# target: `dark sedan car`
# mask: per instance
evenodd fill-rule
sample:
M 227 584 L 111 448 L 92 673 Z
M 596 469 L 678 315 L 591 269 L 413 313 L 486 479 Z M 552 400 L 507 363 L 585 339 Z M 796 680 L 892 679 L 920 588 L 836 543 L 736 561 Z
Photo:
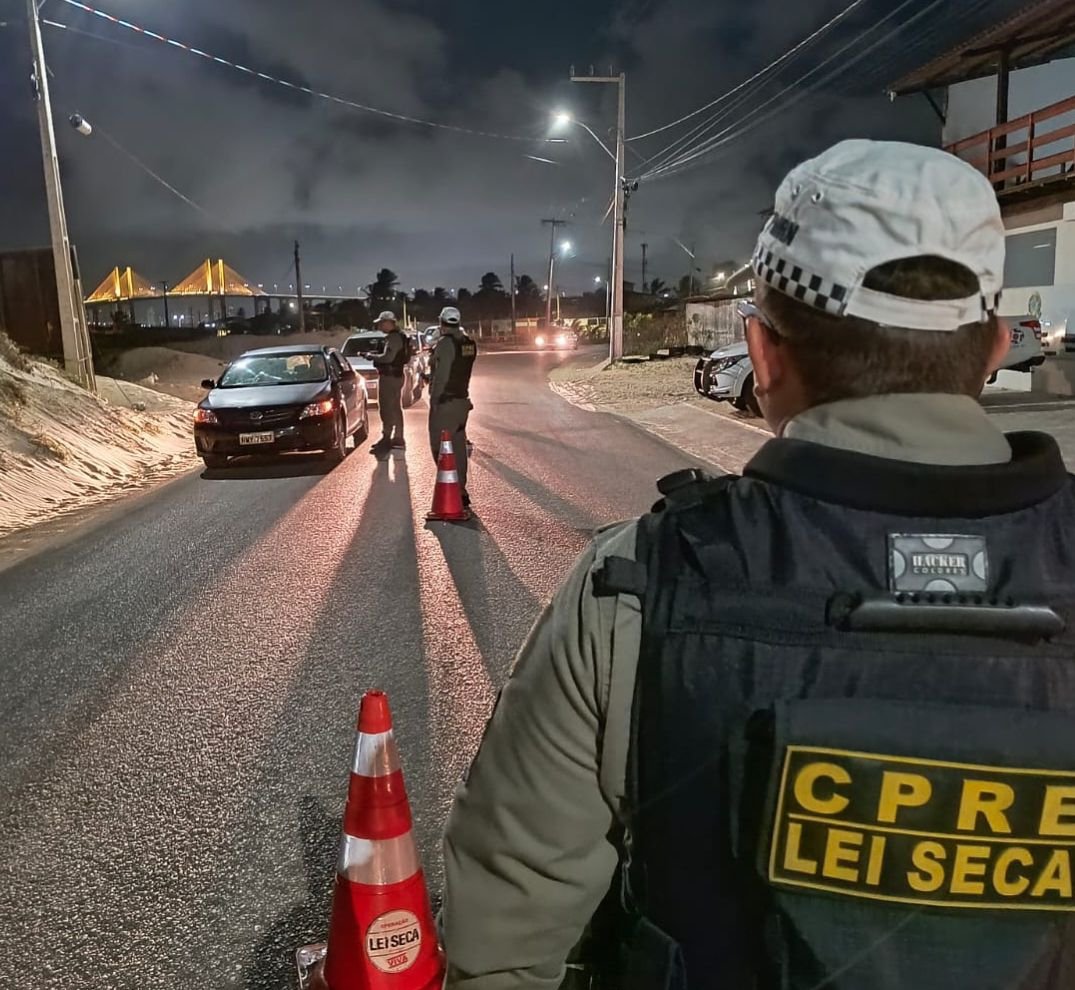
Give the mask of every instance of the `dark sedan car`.
M 228 365 L 218 380 L 206 380 L 201 384 L 210 391 L 196 408 L 194 431 L 197 450 L 207 467 L 224 467 L 230 457 L 253 454 L 274 454 L 293 451 L 323 451 L 327 458 L 340 462 L 346 455 L 348 437 L 354 435 L 356 445 L 368 435 L 368 412 L 365 385 L 360 377 L 333 348 L 317 345 L 297 345 L 248 351 Z

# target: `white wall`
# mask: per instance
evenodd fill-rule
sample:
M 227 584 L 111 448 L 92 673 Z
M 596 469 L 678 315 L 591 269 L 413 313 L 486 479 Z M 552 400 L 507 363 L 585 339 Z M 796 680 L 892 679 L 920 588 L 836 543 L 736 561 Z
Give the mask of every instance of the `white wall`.
M 1075 57 L 1055 61 L 1044 65 L 1012 72 L 1010 79 L 1009 119 L 1014 119 L 1051 104 L 1075 95 Z M 995 113 L 997 81 L 996 76 L 958 84 L 949 88 L 947 118 L 943 133 L 943 144 L 949 144 L 987 129 L 995 124 Z
M 1075 201 L 1063 205 L 1063 218 L 1057 221 L 1030 224 L 1022 227 L 1014 226 L 1017 217 L 1007 219 L 1008 235 L 1055 228 L 1057 233 L 1055 274 L 1051 284 L 1005 289 L 1000 310 L 1001 316 L 1024 316 L 1031 312 L 1030 299 L 1036 295 L 1041 299 L 1042 308 L 1041 317 L 1046 337 L 1046 351 L 1063 353 L 1065 349 L 1065 336 L 1068 336 L 1067 347 L 1075 347 Z

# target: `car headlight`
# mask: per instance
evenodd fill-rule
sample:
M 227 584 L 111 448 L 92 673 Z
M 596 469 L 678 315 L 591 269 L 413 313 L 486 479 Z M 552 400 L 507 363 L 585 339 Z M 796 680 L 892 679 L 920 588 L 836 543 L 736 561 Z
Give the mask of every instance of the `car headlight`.
M 716 360 L 713 364 L 711 370 L 714 373 L 725 371 L 739 364 L 747 357 L 745 356 L 738 356 L 728 357 Z
M 308 405 L 301 411 L 300 419 L 314 418 L 327 416 L 332 414 L 335 409 L 335 398 L 328 398 Z
M 565 335 L 561 334 L 556 337 L 556 344 L 561 347 L 567 343 L 567 339 Z
M 215 413 L 210 409 L 199 407 L 195 410 L 194 419 L 195 424 L 208 425 L 217 425 L 219 421 Z
M 540 335 L 535 338 L 535 345 L 540 347 L 544 346 L 546 342 L 546 338 Z

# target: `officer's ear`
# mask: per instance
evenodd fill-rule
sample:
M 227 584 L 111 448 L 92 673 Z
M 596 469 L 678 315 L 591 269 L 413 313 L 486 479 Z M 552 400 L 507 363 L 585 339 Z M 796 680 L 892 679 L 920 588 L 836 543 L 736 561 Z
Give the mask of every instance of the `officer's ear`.
M 811 406 L 790 349 L 775 331 L 757 318 L 747 319 L 746 332 L 748 351 L 753 367 L 753 387 L 758 404 L 767 423 L 777 436 L 782 435 L 785 425 L 793 418 Z
M 769 394 L 785 380 L 788 372 L 787 363 L 788 355 L 778 336 L 759 319 L 752 317 L 746 321 L 746 338 L 749 354 L 753 367 L 756 391 L 759 396 Z

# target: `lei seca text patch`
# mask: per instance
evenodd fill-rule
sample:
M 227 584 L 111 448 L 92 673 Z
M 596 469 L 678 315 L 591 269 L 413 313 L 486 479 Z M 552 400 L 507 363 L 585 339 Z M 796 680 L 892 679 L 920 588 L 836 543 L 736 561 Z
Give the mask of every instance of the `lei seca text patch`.
M 974 765 L 804 746 L 788 746 L 785 751 L 767 874 L 774 885 L 806 888 L 848 896 L 949 908 L 1073 911 L 1072 855 L 1075 850 L 1075 772 Z

